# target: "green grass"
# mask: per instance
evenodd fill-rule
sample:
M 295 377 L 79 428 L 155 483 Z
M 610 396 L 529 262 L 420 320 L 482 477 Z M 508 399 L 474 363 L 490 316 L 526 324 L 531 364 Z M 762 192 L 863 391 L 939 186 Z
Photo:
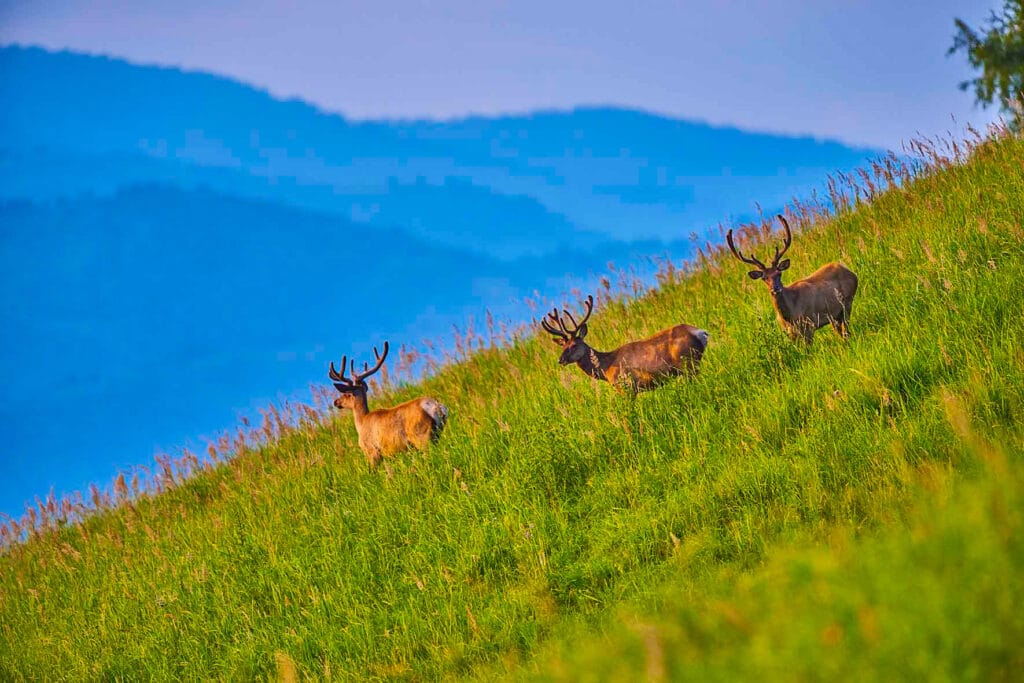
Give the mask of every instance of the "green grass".
M 575 370 L 556 366 L 557 348 L 544 338 L 518 339 L 506 348 L 481 350 L 416 385 L 371 394 L 371 408 L 426 392 L 444 400 L 453 413 L 446 434 L 427 454 L 402 454 L 377 471 L 368 471 L 348 415 L 278 430 L 270 414 L 261 445 L 244 446 L 228 461 L 125 504 L 96 498 L 103 509 L 53 531 L 53 508 L 0 557 L 0 679 L 142 680 L 534 678 L 585 680 L 762 678 L 954 680 L 1011 678 L 1024 667 L 1023 561 L 1024 454 L 1024 139 L 1005 135 L 975 146 L 968 159 L 953 163 L 935 157 L 900 189 L 877 190 L 888 170 L 879 164 L 856 191 L 871 203 L 845 202 L 833 218 L 810 206 L 796 210 L 805 231 L 793 238 L 791 279 L 839 258 L 861 278 L 848 343 L 823 328 L 810 348 L 788 342 L 774 319 L 767 291 L 720 249 L 637 300 L 603 297 L 587 340 L 602 350 L 682 321 L 706 328 L 712 336 L 700 375 L 631 399 Z

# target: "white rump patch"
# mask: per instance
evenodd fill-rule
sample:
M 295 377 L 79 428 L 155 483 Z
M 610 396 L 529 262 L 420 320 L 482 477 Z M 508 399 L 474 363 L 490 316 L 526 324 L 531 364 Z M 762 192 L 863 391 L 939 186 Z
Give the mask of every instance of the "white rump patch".
M 432 398 L 424 398 L 421 402 L 421 407 L 433 421 L 436 429 L 440 430 L 444 427 L 447 421 L 449 412 L 447 407 L 436 400 Z

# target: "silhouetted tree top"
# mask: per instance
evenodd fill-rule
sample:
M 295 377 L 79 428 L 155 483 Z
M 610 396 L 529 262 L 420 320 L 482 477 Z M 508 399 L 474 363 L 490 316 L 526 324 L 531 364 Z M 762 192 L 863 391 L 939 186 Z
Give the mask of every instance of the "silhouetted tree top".
M 992 11 L 985 25 L 975 31 L 961 19 L 955 19 L 957 32 L 947 54 L 952 54 L 964 50 L 972 67 L 981 70 L 981 74 L 975 78 L 959 83 L 962 90 L 973 88 L 977 101 L 986 107 L 995 101 L 1010 115 L 1012 124 L 1019 129 L 1024 121 L 1024 0 L 1006 0 L 1001 12 Z

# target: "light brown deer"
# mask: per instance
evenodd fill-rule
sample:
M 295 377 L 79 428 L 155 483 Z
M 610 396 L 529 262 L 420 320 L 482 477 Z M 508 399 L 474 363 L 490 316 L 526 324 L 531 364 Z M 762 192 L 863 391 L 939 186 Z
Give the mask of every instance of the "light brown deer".
M 596 351 L 583 340 L 588 331 L 587 322 L 593 310 L 593 296 L 588 296 L 585 305 L 586 312 L 579 324 L 568 310 L 563 309 L 564 316 L 570 321 L 569 326 L 554 308 L 541 322 L 542 326 L 563 349 L 558 362 L 561 366 L 573 363 L 594 379 L 606 381 L 616 386 L 627 388 L 634 393 L 654 388 L 674 377 L 684 374 L 696 374 L 709 338 L 707 331 L 685 324 L 680 324 L 662 331 L 647 339 L 628 343 L 608 352 Z
M 812 342 L 815 331 L 827 324 L 831 324 L 838 334 L 844 338 L 849 336 L 848 322 L 858 285 L 858 277 L 839 261 L 826 264 L 810 275 L 787 286 L 782 286 L 781 273 L 790 267 L 790 259 L 780 260 L 789 248 L 792 241 L 790 228 L 784 216 L 777 215 L 785 229 L 784 245 L 781 251 L 777 245 L 771 266 L 767 266 L 755 257 L 745 257 L 734 245 L 732 230 L 727 233 L 727 243 L 736 258 L 757 268 L 747 274 L 753 279 L 760 279 L 769 287 L 779 322 L 792 340 L 803 339 L 808 345 Z
M 367 403 L 367 385 L 365 380 L 379 370 L 387 357 L 389 346 L 385 340 L 383 354 L 379 354 L 375 346 L 376 365 L 371 369 L 365 362 L 362 373 L 355 373 L 355 361 L 351 360 L 351 377 L 346 377 L 346 367 L 347 357 L 343 356 L 340 374 L 335 368 L 332 360 L 328 375 L 341 395 L 334 402 L 335 408 L 352 410 L 359 443 L 371 466 L 376 466 L 382 458 L 410 448 L 424 449 L 429 443 L 438 439 L 447 422 L 448 408 L 432 397 L 418 397 L 394 407 L 369 411 Z

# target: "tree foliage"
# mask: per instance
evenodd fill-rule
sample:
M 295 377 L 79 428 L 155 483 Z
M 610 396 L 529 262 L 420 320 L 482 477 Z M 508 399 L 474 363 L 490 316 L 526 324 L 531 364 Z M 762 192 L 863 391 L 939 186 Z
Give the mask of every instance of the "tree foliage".
M 957 32 L 947 54 L 952 54 L 964 50 L 972 67 L 981 70 L 981 75 L 959 84 L 962 90 L 973 88 L 977 101 L 986 107 L 995 101 L 1009 114 L 1018 126 L 1024 118 L 1024 16 L 1024 0 L 1006 0 L 1001 12 L 992 12 L 985 26 L 975 30 L 960 19 L 955 20 Z

